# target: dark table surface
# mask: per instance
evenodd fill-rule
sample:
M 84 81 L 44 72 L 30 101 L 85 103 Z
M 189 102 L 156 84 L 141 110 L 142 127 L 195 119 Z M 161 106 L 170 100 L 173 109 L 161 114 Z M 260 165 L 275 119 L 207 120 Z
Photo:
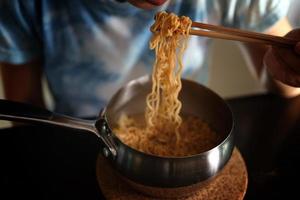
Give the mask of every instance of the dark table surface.
M 100 147 L 98 139 L 91 134 L 79 133 L 71 130 L 42 126 L 23 126 L 19 127 L 0 129 L 0 199 L 70 199 L 74 200 L 79 199 L 98 200 L 103 198 L 96 179 L 96 160 Z M 235 129 L 236 145 L 240 150 L 245 160 L 248 170 L 249 182 L 245 199 L 296 199 L 291 197 L 299 194 L 298 183 L 300 176 L 300 97 L 289 100 L 272 95 L 257 95 L 227 100 L 233 112 L 235 120 Z

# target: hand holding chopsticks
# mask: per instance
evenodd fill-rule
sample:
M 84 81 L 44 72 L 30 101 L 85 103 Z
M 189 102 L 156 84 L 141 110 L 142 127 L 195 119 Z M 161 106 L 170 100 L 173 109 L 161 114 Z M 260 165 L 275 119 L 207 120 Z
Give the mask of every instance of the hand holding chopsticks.
M 264 59 L 264 63 L 272 76 L 276 79 L 291 86 L 300 87 L 300 29 L 296 29 L 290 32 L 284 37 L 277 36 L 254 32 L 219 26 L 204 23 L 192 22 L 192 29 L 190 30 L 190 34 L 193 35 L 203 36 L 213 38 L 217 38 L 244 42 L 271 45 L 271 47 L 265 55 Z
M 208 24 L 196 22 L 193 22 L 192 25 L 193 29 L 190 30 L 190 34 L 193 35 L 205 36 L 207 37 L 216 38 L 246 42 L 251 42 L 270 45 L 274 46 L 285 47 L 290 47 L 294 48 L 297 42 L 298 41 L 293 39 L 277 36 L 276 36 L 260 33 L 248 31 L 225 27 Z
M 271 46 L 265 54 L 264 57 L 264 64 L 267 68 L 270 75 L 276 79 L 290 86 L 299 87 L 298 91 L 294 90 L 290 90 L 293 91 L 292 96 L 296 96 L 293 94 L 300 94 L 300 45 L 300 41 L 292 48 L 284 48 L 276 46 Z M 286 34 L 285 38 L 286 37 L 297 40 L 300 38 L 300 29 L 294 29 Z

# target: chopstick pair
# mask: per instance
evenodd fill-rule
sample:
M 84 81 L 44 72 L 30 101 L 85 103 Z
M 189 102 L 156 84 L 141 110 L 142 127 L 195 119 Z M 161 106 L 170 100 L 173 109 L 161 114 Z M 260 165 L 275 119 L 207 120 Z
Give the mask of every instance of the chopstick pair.
M 297 41 L 293 39 L 277 36 L 254 32 L 242 30 L 231 28 L 219 26 L 208 24 L 196 22 L 192 22 L 192 27 L 195 28 L 201 28 L 199 29 L 191 29 L 190 32 L 191 35 L 206 36 L 206 37 L 215 38 L 245 42 L 257 43 L 270 45 L 283 47 L 292 48 L 296 45 Z

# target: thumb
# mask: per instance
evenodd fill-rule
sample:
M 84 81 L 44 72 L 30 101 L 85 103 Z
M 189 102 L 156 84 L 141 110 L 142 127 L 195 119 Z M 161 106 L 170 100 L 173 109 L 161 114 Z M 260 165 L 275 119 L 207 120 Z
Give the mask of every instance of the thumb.
M 296 53 L 300 55 L 300 42 L 297 42 L 296 47 L 295 45 L 295 49 Z

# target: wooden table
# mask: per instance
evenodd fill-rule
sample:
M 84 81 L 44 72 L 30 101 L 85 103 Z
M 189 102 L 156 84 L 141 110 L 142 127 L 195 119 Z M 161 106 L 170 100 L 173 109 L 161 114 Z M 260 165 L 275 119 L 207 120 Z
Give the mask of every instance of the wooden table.
M 68 199 L 74 200 L 79 199 L 98 200 L 103 198 L 96 179 L 96 160 L 100 146 L 96 137 L 88 134 L 74 134 L 74 131 L 43 126 L 23 126 L 0 130 L 0 199 Z M 258 95 L 227 100 L 233 112 L 235 120 L 235 127 L 236 145 L 241 152 L 247 164 L 249 183 L 245 199 L 272 199 L 276 198 L 287 199 L 293 195 L 298 195 L 298 185 L 293 182 L 300 180 L 299 164 L 300 156 L 300 97 L 288 100 L 272 95 Z

